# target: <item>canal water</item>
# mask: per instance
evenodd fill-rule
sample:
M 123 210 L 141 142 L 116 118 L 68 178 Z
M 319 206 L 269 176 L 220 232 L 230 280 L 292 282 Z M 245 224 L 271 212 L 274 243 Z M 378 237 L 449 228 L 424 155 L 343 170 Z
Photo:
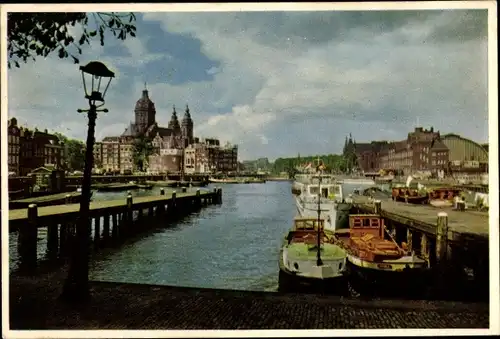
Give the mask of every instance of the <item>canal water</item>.
M 156 231 L 111 253 L 96 259 L 91 268 L 91 279 L 109 281 L 173 285 L 178 286 L 252 290 L 276 290 L 278 285 L 278 262 L 279 248 L 286 231 L 290 228 L 296 210 L 289 182 L 268 182 L 264 184 L 223 184 L 223 200 L 222 205 L 209 206 L 172 225 L 160 221 Z M 114 199 L 125 193 L 97 193 L 94 199 Z M 140 191 L 132 192 L 138 195 L 159 194 L 159 188 L 152 191 Z
M 291 192 L 291 182 L 270 181 L 264 184 L 223 184 L 223 204 L 208 206 L 173 224 L 159 220 L 154 230 L 131 241 L 117 249 L 105 249 L 97 254 L 91 263 L 90 278 L 94 280 L 168 285 L 192 287 L 235 289 L 262 291 L 276 291 L 278 286 L 278 256 L 283 237 L 291 227 L 296 211 L 295 201 Z M 106 200 L 125 199 L 127 192 L 94 192 L 93 200 Z M 17 266 L 17 234 L 10 234 L 10 268 L 14 270 Z M 42 227 L 39 231 L 38 248 L 38 255 L 40 259 L 44 258 L 46 246 L 46 229 Z M 134 196 L 159 195 L 160 188 L 156 187 L 151 190 L 134 190 L 130 193 Z M 347 185 L 345 194 L 355 188 Z M 212 190 L 213 186 L 209 185 L 206 189 Z

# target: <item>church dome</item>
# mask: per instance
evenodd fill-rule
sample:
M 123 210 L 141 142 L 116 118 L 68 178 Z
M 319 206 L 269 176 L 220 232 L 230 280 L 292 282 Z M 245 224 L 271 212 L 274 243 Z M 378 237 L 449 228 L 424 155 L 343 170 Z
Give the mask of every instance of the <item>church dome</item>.
M 135 110 L 138 111 L 155 111 L 155 106 L 153 102 L 151 100 L 148 95 L 148 91 L 146 90 L 147 89 L 143 90 L 142 96 L 136 103 Z

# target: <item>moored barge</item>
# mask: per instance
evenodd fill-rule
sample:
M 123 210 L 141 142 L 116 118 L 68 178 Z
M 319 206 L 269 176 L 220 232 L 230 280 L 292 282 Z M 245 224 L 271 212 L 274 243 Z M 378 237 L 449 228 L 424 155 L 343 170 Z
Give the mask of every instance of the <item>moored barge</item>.
M 388 295 L 418 295 L 424 287 L 420 285 L 424 283 L 428 270 L 428 265 L 425 259 L 407 251 L 404 246 L 399 246 L 386 231 L 383 218 L 374 214 L 355 214 L 349 216 L 349 229 L 338 230 L 334 233 L 338 238 L 338 243 L 346 250 L 347 258 L 347 269 L 350 287 L 360 294 L 365 295 L 383 294 Z

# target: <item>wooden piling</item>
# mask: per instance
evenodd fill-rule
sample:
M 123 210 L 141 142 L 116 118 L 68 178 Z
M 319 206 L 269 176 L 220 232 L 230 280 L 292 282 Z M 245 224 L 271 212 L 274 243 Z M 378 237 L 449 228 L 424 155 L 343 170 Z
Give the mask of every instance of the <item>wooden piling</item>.
M 422 233 L 420 243 L 420 251 L 421 255 L 427 262 L 428 266 L 430 266 L 430 260 L 429 245 L 428 236 L 424 233 Z
M 107 243 L 109 241 L 110 233 L 110 218 L 109 214 L 105 214 L 104 216 L 103 227 L 103 242 Z
M 182 187 L 181 190 L 182 193 L 186 193 L 187 192 L 187 188 L 186 187 Z
M 101 217 L 99 216 L 94 218 L 94 246 L 95 248 L 99 247 L 99 246 L 101 239 L 100 221 Z
M 31 272 L 35 270 L 37 266 L 37 242 L 38 230 L 37 225 L 38 213 L 38 209 L 36 204 L 30 204 L 28 207 L 28 220 L 27 224 L 19 229 L 18 238 L 18 248 L 20 260 L 20 269 L 25 272 Z
M 160 195 L 165 195 L 165 191 L 164 188 L 161 188 L 160 191 Z
M 117 239 L 119 233 L 118 230 L 118 217 L 116 212 L 113 212 L 112 215 L 112 239 L 115 240 Z
M 436 242 L 436 261 L 439 263 L 445 262 L 447 258 L 448 226 L 448 216 L 446 212 L 439 212 L 437 219 Z
M 406 235 L 407 241 L 406 240 L 408 251 L 411 252 L 413 251 L 413 233 L 411 229 L 409 228 L 407 228 L 407 237 Z
M 202 204 L 201 199 L 201 192 L 199 188 L 196 191 L 196 207 L 199 208 L 200 208 Z

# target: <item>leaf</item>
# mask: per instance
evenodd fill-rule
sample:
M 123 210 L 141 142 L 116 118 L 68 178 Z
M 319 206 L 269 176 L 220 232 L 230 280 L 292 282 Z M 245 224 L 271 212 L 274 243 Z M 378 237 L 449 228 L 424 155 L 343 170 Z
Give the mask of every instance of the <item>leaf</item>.
M 20 66 L 18 62 L 16 61 L 14 61 L 15 66 L 18 68 L 20 68 Z
M 79 59 L 72 55 L 71 56 L 74 62 L 74 64 L 79 64 Z
M 136 37 L 136 34 L 132 31 L 131 30 L 130 34 L 132 37 Z
M 63 48 L 61 48 L 58 50 L 58 54 L 59 58 L 64 58 L 64 54 L 65 52 Z
M 92 31 L 87 34 L 90 34 L 88 35 L 92 37 L 96 36 L 97 32 L 98 31 Z

